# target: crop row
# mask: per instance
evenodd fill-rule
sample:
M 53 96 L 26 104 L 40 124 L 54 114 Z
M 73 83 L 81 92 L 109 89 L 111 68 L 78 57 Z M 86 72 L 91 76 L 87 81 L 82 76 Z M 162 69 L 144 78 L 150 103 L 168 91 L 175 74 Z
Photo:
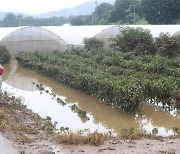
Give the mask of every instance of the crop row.
M 52 77 L 62 83 L 67 84 L 88 94 L 95 96 L 104 102 L 108 104 L 116 107 L 128 112 L 134 112 L 138 110 L 142 102 L 151 100 L 154 102 L 160 102 L 166 105 L 170 106 L 175 103 L 176 105 L 177 101 L 176 95 L 178 95 L 180 87 L 180 64 L 178 59 L 166 59 L 158 56 L 147 56 L 143 57 L 137 56 L 132 53 L 125 54 L 121 53 L 101 52 L 93 53 L 79 49 L 75 49 L 75 50 L 62 53 L 56 52 L 51 52 L 47 53 L 37 52 L 30 53 L 22 52 L 17 55 L 17 59 L 21 65 L 26 67 L 37 71 L 48 76 Z

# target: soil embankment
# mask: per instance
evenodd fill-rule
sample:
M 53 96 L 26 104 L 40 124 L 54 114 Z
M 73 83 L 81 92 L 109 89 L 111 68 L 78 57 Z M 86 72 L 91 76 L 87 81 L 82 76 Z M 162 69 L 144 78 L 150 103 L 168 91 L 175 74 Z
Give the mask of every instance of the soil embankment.
M 0 131 L 3 135 L 2 142 L 0 142 L 2 147 L 1 150 L 0 151 L 4 154 L 6 153 L 6 152 L 2 150 L 2 149 L 11 150 L 6 154 L 21 153 L 23 152 L 28 153 L 38 153 L 44 150 L 49 150 L 53 151 L 53 142 L 52 140 L 54 136 L 53 129 L 54 131 L 54 127 L 52 124 L 48 119 L 44 119 L 42 118 L 38 115 L 29 110 L 23 105 L 22 105 L 20 100 L 15 98 L 14 96 L 10 97 L 6 94 L 4 93 L 0 93 Z M 6 138 L 12 142 L 8 141 L 4 138 Z M 15 151 L 12 153 L 13 149 Z

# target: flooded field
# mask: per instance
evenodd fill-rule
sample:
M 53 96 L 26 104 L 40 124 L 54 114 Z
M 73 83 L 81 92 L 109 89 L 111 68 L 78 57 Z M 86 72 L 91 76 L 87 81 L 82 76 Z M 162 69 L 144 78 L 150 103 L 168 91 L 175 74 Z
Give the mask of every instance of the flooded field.
M 4 65 L 5 71 L 3 78 L 3 83 L 2 87 L 3 91 L 7 91 L 11 95 L 18 97 L 23 100 L 24 104 L 33 111 L 44 117 L 48 116 L 52 118 L 52 120 L 57 122 L 57 128 L 64 127 L 69 127 L 71 131 L 76 131 L 80 129 L 90 129 L 91 132 L 96 130 L 100 131 L 105 132 L 110 130 L 116 132 L 114 133 L 119 133 L 121 129 L 134 127 L 136 132 L 151 132 L 153 128 L 158 128 L 158 135 L 167 136 L 173 134 L 172 127 L 180 127 L 180 114 L 173 111 L 169 112 L 166 112 L 160 109 L 152 107 L 147 105 L 143 105 L 142 112 L 138 115 L 134 116 L 120 111 L 104 104 L 95 98 L 91 96 L 85 95 L 81 92 L 59 83 L 52 79 L 39 74 L 33 71 L 24 68 L 18 65 L 15 60 L 8 64 Z M 81 109 L 87 112 L 89 120 L 79 117 L 78 114 L 72 111 L 71 107 L 74 103 Z M 49 93 L 47 93 L 44 91 L 39 91 L 35 84 L 42 84 Z M 66 104 L 62 105 L 57 102 L 57 98 L 61 98 Z

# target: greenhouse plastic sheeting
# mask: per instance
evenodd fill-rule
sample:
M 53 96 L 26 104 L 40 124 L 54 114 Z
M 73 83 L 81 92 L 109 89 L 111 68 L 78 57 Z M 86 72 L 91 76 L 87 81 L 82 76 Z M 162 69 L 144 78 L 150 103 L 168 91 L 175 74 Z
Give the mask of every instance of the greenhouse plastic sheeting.
M 67 49 L 78 46 L 83 46 L 83 42 L 84 38 L 94 37 L 94 36 L 101 40 L 105 43 L 105 48 L 109 48 L 109 47 L 112 42 L 112 37 L 113 39 L 116 35 L 120 34 L 120 30 L 127 27 L 132 27 L 136 28 L 139 27 L 150 30 L 150 33 L 155 37 L 159 36 L 160 33 L 168 33 L 171 35 L 175 35 L 173 34 L 179 35 L 180 31 L 180 25 L 102 25 L 100 26 L 56 26 L 34 27 L 26 27 L 4 28 L 0 28 L 0 45 L 6 45 L 7 48 L 10 52 L 15 53 L 21 51 L 54 51 L 52 50 L 64 51 Z
M 136 27 L 134 28 L 140 27 L 144 29 L 149 29 L 151 33 L 153 36 L 154 37 L 158 37 L 160 33 L 169 33 L 170 35 L 174 35 L 176 32 L 180 30 L 180 25 L 127 25 L 130 27 Z
M 97 38 L 105 43 L 105 48 L 109 48 L 111 43 L 112 43 L 112 37 L 113 39 L 116 35 L 120 34 L 120 30 L 125 28 L 127 27 L 131 27 L 135 28 L 140 27 L 144 29 L 150 30 L 150 32 L 153 36 L 154 38 L 159 36 L 160 33 L 169 33 L 171 35 L 175 35 L 176 32 L 176 35 L 180 35 L 180 25 L 120 25 L 118 26 L 113 26 L 104 30 L 97 34 L 96 33 L 96 38 Z
M 112 38 L 116 37 L 119 33 L 120 35 L 120 29 L 122 29 L 122 26 L 114 26 L 110 27 L 106 29 L 95 35 L 95 37 L 104 42 L 104 46 L 105 48 L 109 48 L 111 43 L 112 43 Z
M 8 29 L 4 28 L 0 29 L 0 33 L 1 31 L 5 34 L 1 36 L 0 46 L 1 45 L 6 45 L 7 48 L 10 52 L 15 53 L 21 51 L 37 51 L 35 50 L 42 51 L 54 51 L 52 50 L 64 51 L 75 46 L 83 46 L 83 42 L 84 38 L 87 38 L 95 36 L 98 33 L 104 29 L 111 27 L 111 25 L 108 26 L 56 26 L 36 27 L 21 27 Z
M 72 45 L 83 45 L 83 42 L 84 38 L 94 37 L 96 34 L 108 28 L 112 27 L 112 25 L 103 25 L 99 26 L 53 26 L 43 27 L 43 28 L 48 30 L 60 36 L 67 44 Z
M 175 36 L 180 35 L 180 30 L 178 31 L 174 34 L 173 35 Z
M 1 40 L 8 35 L 13 32 L 17 30 L 23 28 L 21 27 L 2 27 L 4 28 L 0 28 L 0 40 Z
M 0 44 L 6 45 L 7 49 L 12 52 L 15 53 L 21 51 L 50 51 L 54 50 L 65 51 L 63 50 L 67 49 L 67 43 L 61 38 L 57 35 L 47 30 L 40 27 L 25 27 L 21 28 L 12 32 L 1 40 Z

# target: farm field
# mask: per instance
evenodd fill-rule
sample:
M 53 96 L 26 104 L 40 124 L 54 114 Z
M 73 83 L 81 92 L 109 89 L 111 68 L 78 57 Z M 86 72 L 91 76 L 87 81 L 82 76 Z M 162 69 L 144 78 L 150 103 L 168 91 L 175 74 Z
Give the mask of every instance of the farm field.
M 157 105 L 161 105 L 170 110 L 175 107 L 177 109 L 180 107 L 177 101 L 180 85 L 180 63 L 178 58 L 171 59 L 159 56 L 151 56 L 147 55 L 143 56 L 137 56 L 133 53 L 105 52 L 100 52 L 94 53 L 82 50 L 83 49 L 74 49 L 73 51 L 62 53 L 55 52 L 49 53 L 34 52 L 30 53 L 22 52 L 16 57 L 20 65 L 30 69 L 32 69 L 47 76 L 51 77 L 62 83 L 66 84 L 85 93 L 96 97 L 107 104 L 120 109 L 124 111 L 133 113 L 139 110 L 142 103 L 153 103 Z

